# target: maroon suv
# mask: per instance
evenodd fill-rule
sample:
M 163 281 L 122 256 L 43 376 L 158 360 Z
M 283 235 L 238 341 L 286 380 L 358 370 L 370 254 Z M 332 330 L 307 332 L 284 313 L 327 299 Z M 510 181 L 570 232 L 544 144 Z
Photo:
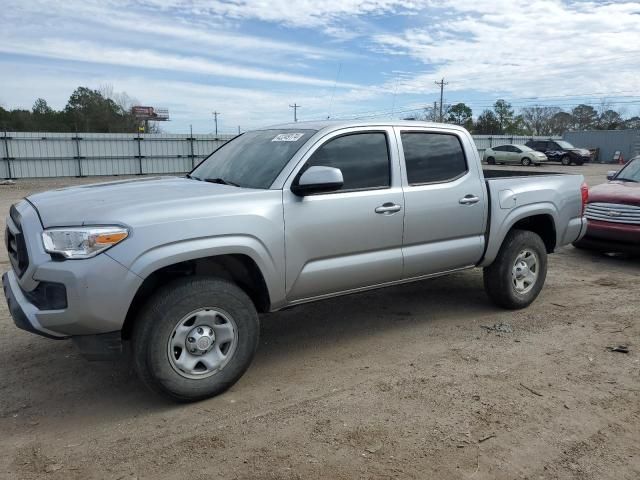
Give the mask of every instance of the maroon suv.
M 598 250 L 605 252 L 621 252 L 635 254 L 640 254 L 640 156 L 631 160 L 618 172 L 610 172 L 607 176 L 609 182 L 594 187 L 589 190 L 589 197 L 585 212 L 588 222 L 587 232 L 584 238 L 575 244 L 576 247 Z

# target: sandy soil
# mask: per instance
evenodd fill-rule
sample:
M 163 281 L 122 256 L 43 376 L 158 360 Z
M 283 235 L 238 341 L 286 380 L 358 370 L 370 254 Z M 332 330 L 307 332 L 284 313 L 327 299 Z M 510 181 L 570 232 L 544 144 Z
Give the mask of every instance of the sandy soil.
M 251 369 L 230 391 L 214 399 L 190 405 L 175 405 L 145 391 L 125 363 L 89 363 L 78 357 L 70 342 L 48 340 L 15 329 L 2 301 L 0 319 L 0 478 L 96 479 L 173 478 L 282 479 L 427 478 L 482 479 L 548 478 L 571 479 L 639 479 L 640 475 L 640 354 L 638 314 L 640 260 L 586 253 L 567 246 L 551 256 L 547 284 L 538 300 L 525 311 L 509 312 L 494 308 L 483 294 L 481 272 L 476 270 L 428 281 L 321 302 L 262 317 L 262 343 Z M 11 203 L 30 192 L 77 183 L 77 179 L 21 181 L 12 186 L 0 186 L 0 211 L 5 215 Z M 585 173 L 591 185 L 602 182 L 607 166 L 569 167 Z M 512 333 L 493 331 L 484 327 L 502 323 L 512 326 Z M 629 354 L 607 351 L 607 346 L 629 344 Z M 3 250 L 0 267 L 9 268 Z

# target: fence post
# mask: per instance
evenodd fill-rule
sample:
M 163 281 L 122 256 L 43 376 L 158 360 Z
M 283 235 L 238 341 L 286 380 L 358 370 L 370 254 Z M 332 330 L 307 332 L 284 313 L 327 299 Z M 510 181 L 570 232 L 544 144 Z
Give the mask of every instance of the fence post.
M 71 139 L 75 141 L 76 153 L 75 157 L 73 157 L 77 160 L 78 172 L 78 177 L 84 177 L 82 169 L 82 159 L 85 158 L 81 156 L 80 144 L 80 140 L 82 140 L 82 138 L 78 136 L 77 128 L 76 126 L 75 132 L 75 136 Z
M 190 125 L 190 137 L 188 138 L 190 145 L 190 152 L 189 157 L 191 158 L 192 168 L 195 168 L 195 164 L 194 145 L 194 139 L 192 129 L 192 125 Z
M 143 139 L 139 133 L 138 136 L 133 139 L 137 141 L 137 149 L 138 153 L 139 154 L 134 157 L 137 158 L 139 162 L 139 170 L 138 175 L 142 175 L 143 173 L 142 159 L 143 157 L 141 154 L 141 142 Z
M 11 160 L 9 146 L 9 139 L 13 137 L 7 137 L 7 132 L 5 127 L 4 131 L 3 140 L 5 152 L 5 157 L 4 155 L 3 159 L 6 160 L 7 168 L 8 179 L 12 179 L 13 177 L 11 169 Z

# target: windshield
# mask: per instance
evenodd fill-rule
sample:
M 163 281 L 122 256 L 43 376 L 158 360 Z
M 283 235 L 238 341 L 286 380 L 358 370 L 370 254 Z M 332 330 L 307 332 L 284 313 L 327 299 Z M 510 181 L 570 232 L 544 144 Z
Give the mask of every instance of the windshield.
M 627 181 L 636 182 L 640 182 L 640 158 L 635 158 L 628 163 L 618 174 L 615 178 L 615 180 Z
M 571 144 L 568 142 L 560 140 L 558 140 L 554 142 L 557 143 L 561 148 L 568 149 L 574 149 L 575 147 Z
M 211 181 L 248 188 L 268 189 L 277 176 L 301 146 L 314 134 L 316 130 L 279 130 L 260 130 L 247 132 L 231 140 L 215 151 L 190 173 L 189 177 L 198 180 Z
M 517 145 L 515 146 L 523 152 L 528 151 L 536 151 L 531 148 L 525 145 Z

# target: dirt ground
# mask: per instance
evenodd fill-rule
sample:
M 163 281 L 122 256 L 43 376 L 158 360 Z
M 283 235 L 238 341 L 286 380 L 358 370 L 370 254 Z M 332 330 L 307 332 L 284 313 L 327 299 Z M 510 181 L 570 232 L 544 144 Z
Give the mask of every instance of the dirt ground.
M 231 390 L 216 398 L 190 405 L 176 405 L 147 393 L 125 363 L 89 363 L 79 357 L 70 342 L 49 340 L 16 330 L 2 301 L 0 318 L 0 478 L 95 479 L 249 479 L 368 478 L 455 479 L 640 479 L 640 352 L 638 312 L 640 260 L 586 253 L 567 246 L 550 257 L 548 280 L 540 298 L 526 310 L 511 312 L 492 307 L 483 292 L 481 271 L 475 270 L 437 279 L 330 300 L 262 317 L 261 345 L 251 368 Z M 76 179 L 24 181 L 0 188 L 0 212 L 6 216 L 11 203 L 31 192 L 80 182 Z M 591 185 L 603 182 L 607 166 L 589 165 L 564 169 L 583 172 Z M 502 323 L 512 326 L 512 332 L 494 332 L 484 327 Z M 607 346 L 630 345 L 629 354 L 607 351 Z M 9 268 L 3 248 L 0 267 Z M 543 166 L 551 171 L 564 167 Z

